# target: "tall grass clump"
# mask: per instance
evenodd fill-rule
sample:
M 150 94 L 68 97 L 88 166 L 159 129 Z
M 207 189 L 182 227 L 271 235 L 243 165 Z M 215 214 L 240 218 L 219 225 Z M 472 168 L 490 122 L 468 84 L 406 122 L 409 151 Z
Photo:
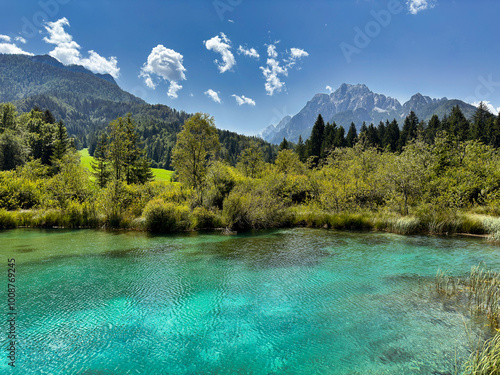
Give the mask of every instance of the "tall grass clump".
M 144 224 L 146 229 L 147 230 L 154 233 L 167 233 L 187 229 L 190 227 L 189 214 L 189 209 L 185 206 L 179 206 L 161 199 L 154 199 L 147 204 L 143 212 L 143 216 L 145 220 Z
M 500 323 L 500 274 L 484 270 L 478 266 L 472 268 L 470 275 L 464 280 L 454 279 L 439 270 L 436 279 L 436 289 L 438 293 L 450 296 L 454 295 L 465 294 L 469 303 L 472 312 L 486 316 L 489 320 L 491 326 L 497 330 L 496 335 L 473 350 L 469 358 L 463 365 L 463 374 L 485 375 L 500 374 L 500 333 L 499 329 Z
M 10 229 L 15 228 L 20 225 L 15 211 L 8 211 L 4 209 L 0 209 L 0 229 Z
M 496 334 L 493 338 L 484 342 L 484 344 L 473 351 L 468 359 L 463 366 L 463 374 L 472 375 L 500 375 L 500 334 Z

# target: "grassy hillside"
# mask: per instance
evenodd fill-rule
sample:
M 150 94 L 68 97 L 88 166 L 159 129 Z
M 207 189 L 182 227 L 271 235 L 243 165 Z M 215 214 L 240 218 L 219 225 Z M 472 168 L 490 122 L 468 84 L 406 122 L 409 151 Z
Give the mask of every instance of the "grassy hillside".
M 158 168 L 152 168 L 153 173 L 155 178 L 155 181 L 171 181 L 171 179 L 175 172 L 167 170 Z M 79 151 L 80 156 L 81 160 L 81 164 L 90 171 L 92 170 L 91 165 L 93 158 L 94 157 L 90 156 L 87 148 L 84 149 Z

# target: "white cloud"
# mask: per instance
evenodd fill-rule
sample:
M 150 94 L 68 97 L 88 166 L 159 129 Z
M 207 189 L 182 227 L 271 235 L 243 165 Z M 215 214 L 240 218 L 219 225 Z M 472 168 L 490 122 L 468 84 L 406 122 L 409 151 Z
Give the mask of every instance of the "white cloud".
M 246 97 L 244 95 L 240 96 L 233 94 L 232 97 L 234 97 L 238 105 L 240 106 L 244 104 L 247 104 L 251 106 L 255 106 L 256 104 L 254 100 Z
M 407 4 L 409 12 L 414 15 L 421 11 L 425 10 L 429 8 L 433 8 L 434 6 L 432 0 L 407 0 Z
M 291 48 L 288 59 L 285 59 L 281 62 L 287 64 L 282 66 L 278 59 L 278 55 L 275 45 L 272 44 L 267 47 L 268 58 L 265 67 L 260 67 L 266 80 L 265 87 L 267 94 L 271 96 L 276 92 L 280 92 L 286 84 L 280 79 L 280 76 L 288 76 L 288 69 L 296 65 L 298 60 L 309 55 L 306 51 L 298 48 Z
M 328 90 L 330 94 L 331 93 L 334 91 L 332 87 L 328 85 L 326 87 L 327 92 Z
M 228 19 L 228 22 L 233 23 L 234 23 L 234 20 L 230 19 Z
M 220 32 L 220 36 L 216 36 L 204 42 L 205 47 L 209 50 L 213 50 L 215 52 L 220 53 L 223 61 L 214 60 L 215 64 L 218 65 L 219 72 L 222 73 L 232 69 L 232 68 L 236 63 L 233 53 L 230 51 L 231 47 L 231 42 L 224 33 Z
M 16 36 L 18 37 L 15 37 L 15 41 L 18 41 L 24 44 L 28 43 L 27 42 L 26 39 L 20 36 Z
M 81 48 L 79 44 L 73 40 L 72 36 L 64 30 L 64 26 L 70 26 L 69 22 L 65 17 L 53 22 L 47 22 L 45 28 L 50 36 L 42 38 L 45 42 L 56 46 L 53 50 L 49 52 L 49 55 L 55 58 L 65 65 L 70 65 L 72 64 L 81 65 L 95 73 L 109 74 L 115 78 L 119 76 L 120 69 L 117 65 L 117 58 L 112 56 L 108 59 L 104 58 L 94 51 L 90 49 L 88 58 L 82 58 L 80 51 Z
M 497 115 L 498 115 L 500 111 L 500 107 L 495 108 L 491 103 L 490 101 L 482 101 L 482 102 L 492 114 Z M 477 101 L 470 104 L 474 105 L 472 106 L 479 107 L 481 101 Z
M 253 48 L 248 49 L 240 45 L 238 49 L 238 54 L 242 54 L 246 56 L 258 59 L 260 58 L 260 56 L 257 51 Z
M 265 88 L 268 95 L 272 96 L 275 91 L 280 92 L 283 87 L 286 84 L 280 80 L 279 75 L 287 76 L 288 72 L 286 68 L 279 65 L 278 61 L 272 58 L 267 58 L 267 67 L 260 67 L 266 80 L 265 84 Z
M 275 45 L 272 45 L 272 44 L 268 46 L 267 51 L 269 57 L 272 58 L 277 58 L 278 56 Z
M 298 59 L 300 58 L 309 56 L 309 55 L 305 50 L 297 48 L 291 48 L 291 52 L 290 52 L 292 60 L 293 59 Z
M 156 84 L 154 81 L 154 75 L 158 76 L 159 78 L 170 82 L 170 86 L 167 95 L 172 98 L 178 98 L 177 92 L 183 87 L 176 82 L 186 79 L 185 73 L 186 69 L 183 65 L 183 55 L 171 49 L 167 48 L 160 44 L 153 48 L 145 63 L 141 69 L 139 77 L 144 78 L 146 85 L 152 89 L 156 89 Z
M 217 103 L 221 103 L 221 99 L 219 98 L 218 93 L 211 89 L 210 89 L 203 93 L 210 97 L 213 101 Z
M 12 40 L 10 36 L 0 34 L 0 53 L 7 54 L 17 54 L 32 55 L 34 54 L 25 51 L 18 47 L 15 43 L 11 43 L 11 39 Z M 19 37 L 16 37 L 15 40 L 18 40 Z
M 182 89 L 182 85 L 180 85 L 176 82 L 175 81 L 171 81 L 170 84 L 167 94 L 170 98 L 174 99 L 178 98 L 178 96 L 177 92 L 181 89 Z

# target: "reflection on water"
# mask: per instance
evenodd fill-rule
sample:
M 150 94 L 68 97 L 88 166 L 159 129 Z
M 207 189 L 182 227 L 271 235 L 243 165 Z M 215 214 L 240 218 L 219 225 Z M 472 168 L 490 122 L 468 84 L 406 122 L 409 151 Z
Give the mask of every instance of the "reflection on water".
M 17 230 L 0 232 L 3 259 L 15 256 L 18 269 L 17 294 L 19 344 L 17 374 L 403 374 L 454 374 L 456 363 L 468 356 L 469 342 L 489 334 L 482 320 L 472 316 L 460 301 L 440 298 L 433 293 L 433 279 L 438 267 L 455 276 L 463 276 L 482 259 L 490 269 L 499 269 L 498 249 L 476 239 L 412 236 L 408 237 L 378 233 L 348 233 L 322 230 L 294 229 L 233 236 L 210 234 L 189 234 L 174 236 L 152 236 L 141 233 L 111 233 L 96 231 L 57 231 Z M 9 370 L 5 361 L 0 362 L 0 374 Z M 472 327 L 468 337 L 463 322 Z

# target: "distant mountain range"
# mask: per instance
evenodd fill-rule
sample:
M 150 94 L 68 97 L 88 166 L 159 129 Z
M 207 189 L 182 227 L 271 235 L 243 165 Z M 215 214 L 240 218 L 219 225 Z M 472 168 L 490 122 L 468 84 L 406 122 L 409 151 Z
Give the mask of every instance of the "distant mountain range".
M 419 119 L 427 121 L 435 114 L 442 118 L 445 114 L 449 114 L 453 106 L 458 105 L 468 119 L 475 113 L 476 107 L 459 100 L 450 100 L 446 98 L 434 99 L 417 93 L 402 105 L 398 100 L 385 95 L 372 92 L 366 85 L 362 84 L 353 85 L 344 83 L 335 91 L 330 94 L 316 94 L 296 116 L 286 116 L 277 124 L 268 126 L 260 135 L 264 140 L 276 144 L 281 142 L 285 138 L 290 141 L 297 142 L 300 135 L 305 142 L 309 135 L 319 113 L 325 121 L 334 122 L 347 130 L 352 122 L 359 130 L 364 121 L 368 126 L 371 122 L 376 125 L 381 121 L 396 119 L 401 126 L 404 119 L 411 111 L 415 112 Z

